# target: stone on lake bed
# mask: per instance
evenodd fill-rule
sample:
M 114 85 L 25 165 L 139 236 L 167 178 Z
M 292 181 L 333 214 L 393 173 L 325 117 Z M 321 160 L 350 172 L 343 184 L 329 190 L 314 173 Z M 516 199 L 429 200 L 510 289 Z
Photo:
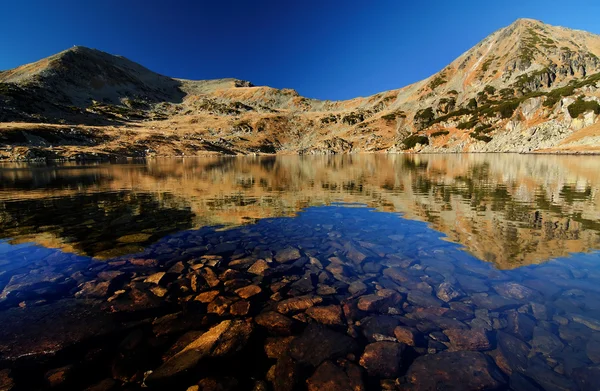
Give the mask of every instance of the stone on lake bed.
M 152 235 L 150 234 L 139 233 L 135 234 L 131 234 L 122 236 L 117 239 L 117 242 L 122 243 L 141 243 L 146 242 Z
M 528 358 L 531 348 L 526 343 L 515 337 L 507 333 L 500 331 L 498 331 L 496 335 L 498 348 L 505 360 L 507 365 L 510 367 L 510 372 L 515 371 L 523 373 L 526 369 L 528 365 Z
M 368 312 L 377 312 L 390 300 L 386 297 L 379 296 L 375 294 L 369 294 L 371 295 L 360 296 L 357 306 L 360 310 Z
M 445 302 L 449 302 L 453 300 L 464 296 L 465 294 L 460 288 L 453 286 L 450 282 L 445 282 L 440 284 L 437 290 L 436 294 L 439 299 Z
M 270 267 L 266 261 L 262 259 L 259 259 L 251 266 L 247 269 L 248 272 L 252 274 L 259 275 L 264 275 L 267 270 L 271 268 Z
M 318 296 L 309 295 L 304 296 L 300 296 L 287 299 L 280 301 L 277 306 L 277 310 L 282 313 L 285 314 L 292 312 L 302 311 L 322 302 L 324 300 Z
M 394 330 L 394 335 L 398 342 L 405 344 L 409 346 L 416 346 L 417 340 L 417 331 L 411 328 L 403 326 L 397 326 Z
M 188 345 L 150 374 L 146 379 L 146 383 L 150 386 L 160 384 L 193 368 L 203 359 L 209 357 L 223 357 L 232 355 L 241 350 L 247 343 L 253 330 L 252 324 L 241 320 L 225 320 L 212 328 Z
M 407 300 L 412 304 L 416 306 L 425 307 L 438 307 L 442 306 L 443 302 L 438 299 L 430 294 L 421 291 L 411 290 L 407 296 Z
M 160 283 L 162 279 L 166 274 L 165 272 L 158 272 L 151 275 L 143 281 L 147 283 L 160 284 Z
M 406 377 L 410 390 L 415 391 L 444 390 L 491 390 L 500 389 L 507 383 L 501 372 L 488 356 L 480 352 L 470 351 L 460 351 L 458 352 L 442 352 L 418 357 L 408 369 Z
M 341 307 L 338 305 L 330 305 L 326 306 L 315 306 L 307 309 L 306 314 L 318 322 L 327 325 L 344 325 L 343 314 Z
M 360 365 L 366 369 L 369 375 L 381 378 L 394 378 L 398 376 L 402 367 L 402 357 L 405 347 L 403 344 L 395 342 L 386 342 L 375 342 L 366 346 L 363 354 L 360 359 Z
M 564 348 L 564 344 L 561 342 L 560 338 L 555 335 L 551 332 L 541 327 L 535 326 L 533 332 L 533 337 L 531 343 L 534 350 L 541 353 L 545 355 L 553 355 L 559 352 Z
M 255 317 L 255 320 L 258 325 L 268 330 L 269 332 L 277 334 L 287 335 L 291 334 L 294 324 L 293 320 L 277 312 L 273 311 L 268 311 L 260 314 Z
M 301 335 L 291 342 L 289 352 L 290 356 L 300 363 L 309 365 L 316 367 L 326 360 L 338 358 L 357 351 L 359 347 L 356 341 L 347 335 L 336 332 L 320 324 L 312 323 L 307 326 Z
M 215 290 L 213 291 L 209 291 L 203 292 L 197 295 L 193 300 L 198 301 L 202 303 L 209 303 L 213 301 L 220 293 L 219 291 Z
M 286 337 L 270 337 L 266 339 L 264 347 L 267 357 L 272 359 L 276 359 L 282 356 L 286 352 L 288 351 L 289 346 L 291 342 L 295 337 L 293 336 Z
M 289 246 L 285 248 L 277 251 L 274 258 L 279 263 L 285 263 L 297 260 L 301 257 L 300 251 L 297 248 Z
M 488 350 L 492 347 L 485 329 L 460 329 L 452 329 L 444 330 L 444 334 L 449 338 L 450 344 L 450 351 L 454 351 L 471 350 L 475 351 L 480 350 Z
M 245 299 L 249 298 L 258 294 L 262 291 L 261 290 L 260 286 L 256 285 L 250 285 L 243 287 L 236 290 L 235 291 L 236 294 L 242 298 Z
M 307 381 L 308 391 L 365 391 L 360 368 L 354 364 L 347 362 L 344 363 L 344 367 L 339 367 L 330 361 L 326 361 L 321 364 Z
M 46 305 L 32 307 L 25 310 L 18 308 L 10 309 L 2 312 L 2 323 L 11 327 L 0 327 L 0 360 L 13 361 L 23 357 L 34 358 L 52 356 L 62 350 L 87 341 L 92 338 L 99 338 L 107 335 L 116 329 L 116 324 L 112 315 L 101 310 L 92 302 L 86 300 L 70 299 L 62 299 Z
M 495 284 L 493 287 L 496 292 L 502 296 L 512 299 L 521 300 L 529 300 L 536 296 L 540 296 L 535 291 L 523 285 L 513 282 L 504 282 L 499 284 Z
M 15 384 L 11 376 L 11 371 L 8 369 L 2 369 L 4 370 L 0 370 L 0 391 L 11 391 L 15 389 Z
M 570 317 L 573 321 L 582 324 L 595 331 L 600 331 L 600 320 L 595 319 L 588 316 L 583 315 L 579 314 L 572 314 Z

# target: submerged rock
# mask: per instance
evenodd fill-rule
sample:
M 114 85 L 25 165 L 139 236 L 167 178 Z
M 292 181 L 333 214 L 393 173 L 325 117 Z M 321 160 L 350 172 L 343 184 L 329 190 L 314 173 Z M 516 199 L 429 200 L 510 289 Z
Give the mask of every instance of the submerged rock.
M 75 299 L 63 299 L 50 304 L 23 309 L 17 308 L 6 310 L 0 314 L 3 324 L 11 327 L 0 327 L 0 359 L 11 361 L 21 358 L 40 358 L 44 356 L 51 356 L 66 348 L 85 342 L 91 339 L 103 337 L 114 331 L 117 327 L 113 317 L 100 309 L 94 302 Z
M 284 314 L 290 313 L 291 312 L 302 311 L 322 302 L 324 300 L 318 296 L 309 295 L 304 296 L 300 296 L 287 299 L 282 301 L 278 303 L 277 308 L 278 311 Z
M 488 338 L 486 331 L 483 329 L 464 329 L 452 329 L 444 330 L 444 334 L 449 337 L 450 345 L 450 351 L 471 350 L 488 350 L 491 348 L 491 344 Z
M 520 284 L 513 282 L 506 282 L 494 285 L 494 289 L 499 294 L 503 296 L 511 299 L 522 300 L 529 300 L 539 295 L 533 290 Z
M 395 342 L 375 342 L 366 346 L 363 354 L 360 359 L 360 365 L 364 367 L 370 376 L 373 376 L 383 378 L 394 378 L 398 376 L 403 365 L 402 356 L 404 351 L 405 345 Z
M 440 284 L 437 290 L 436 294 L 439 299 L 445 302 L 449 302 L 453 300 L 464 296 L 465 294 L 461 289 L 454 286 L 448 282 L 443 282 L 445 283 Z
M 275 257 L 274 257 L 277 262 L 281 263 L 285 263 L 297 260 L 301 257 L 300 251 L 296 248 L 292 247 L 287 247 L 285 248 L 280 250 L 276 252 Z
M 269 332 L 277 334 L 287 335 L 291 334 L 294 324 L 293 320 L 277 312 L 271 311 L 267 311 L 269 312 L 264 312 L 256 316 L 255 320 L 258 325 L 266 328 Z
M 307 381 L 308 391 L 364 391 L 365 387 L 362 380 L 361 371 L 359 367 L 349 362 L 345 362 L 343 367 L 338 366 L 330 361 L 326 361 L 321 364 Z
M 358 349 L 358 345 L 354 339 L 344 334 L 339 333 L 319 324 L 309 324 L 304 331 L 299 337 L 292 341 L 289 352 L 291 357 L 303 364 L 307 364 L 315 367 L 327 360 L 345 356 L 346 354 L 354 352 Z
M 246 344 L 252 332 L 252 324 L 239 320 L 225 320 L 212 328 L 188 345 L 182 350 L 150 374 L 146 379 L 146 384 L 151 385 L 155 385 L 181 374 L 193 368 L 203 359 L 209 357 L 221 357 L 231 355 L 241 350 Z
M 479 352 L 465 351 L 459 352 L 442 352 L 418 357 L 409 368 L 407 373 L 406 378 L 411 387 L 410 389 L 415 391 L 424 390 L 495 390 L 504 386 L 506 381 L 500 371 L 487 355 Z
M 328 306 L 315 306 L 310 308 L 306 310 L 306 314 L 320 323 L 327 325 L 344 325 L 343 315 L 341 307 L 337 305 L 330 305 Z

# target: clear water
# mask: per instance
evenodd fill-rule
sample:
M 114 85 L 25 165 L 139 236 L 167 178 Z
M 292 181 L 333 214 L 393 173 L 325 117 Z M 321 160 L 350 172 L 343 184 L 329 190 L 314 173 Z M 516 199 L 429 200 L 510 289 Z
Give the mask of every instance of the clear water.
M 600 362 L 600 233 L 600 158 L 589 156 L 536 156 L 475 154 L 471 155 L 386 155 L 246 157 L 157 160 L 127 164 L 58 165 L 4 164 L 0 169 L 0 309 L 11 314 L 1 325 L 6 331 L 21 323 L 12 320 L 16 308 L 24 314 L 66 299 L 91 300 L 80 292 L 83 283 L 98 281 L 98 271 L 123 271 L 129 278 L 92 299 L 101 304 L 120 289 L 128 292 L 136 278 L 204 255 L 220 254 L 224 270 L 228 262 L 239 258 L 267 259 L 282 248 L 298 248 L 303 257 L 319 260 L 322 270 L 312 264 L 288 271 L 282 278 L 291 283 L 312 274 L 312 289 L 284 289 L 281 297 L 267 296 L 254 300 L 250 316 L 285 298 L 309 294 L 324 297 L 324 303 L 337 305 L 391 289 L 401 296 L 394 304 L 344 317 L 349 327 L 337 327 L 367 344 L 370 338 L 361 326 L 372 316 L 387 316 L 418 333 L 413 358 L 449 350 L 478 350 L 489 356 L 502 373 L 504 388 L 522 389 L 524 384 L 544 389 L 600 389 L 600 381 L 592 380 Z M 33 343 L 20 349 L 8 348 L 21 338 L 15 330 L 0 335 L 0 344 L 6 352 L 2 359 L 19 380 L 39 386 L 43 381 L 20 379 L 21 355 L 42 356 Z M 457 348 L 456 342 L 438 335 L 453 328 L 485 330 L 489 345 Z M 507 334 L 520 340 L 527 361 L 519 366 L 501 338 Z M 156 260 L 147 271 L 130 269 L 123 262 L 131 259 Z M 349 283 L 364 281 L 367 290 L 354 297 L 347 291 Z M 439 290 L 444 282 L 460 293 L 446 301 Z M 31 329 L 20 336 L 44 339 L 45 329 Z M 278 280 L 251 280 L 267 291 Z M 81 359 L 79 353 L 61 355 L 60 364 Z M 388 268 L 402 271 L 403 282 L 385 273 Z M 384 387 L 384 380 L 374 386 L 372 376 L 366 375 L 368 387 Z M 323 285 L 333 286 L 338 292 L 324 296 Z M 409 361 L 397 375 L 403 385 Z M 150 370 L 159 365 L 140 363 L 139 371 Z M 329 282 L 323 284 L 318 276 L 329 273 Z M 296 315 L 298 322 L 312 322 L 309 317 Z M 158 295 L 168 302 L 171 292 Z

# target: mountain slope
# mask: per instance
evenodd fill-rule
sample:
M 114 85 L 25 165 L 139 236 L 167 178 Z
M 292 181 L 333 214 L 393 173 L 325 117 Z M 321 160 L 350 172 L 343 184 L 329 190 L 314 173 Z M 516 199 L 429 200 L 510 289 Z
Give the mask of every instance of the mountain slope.
M 547 25 L 531 19 L 519 19 L 514 23 L 493 33 L 435 75 L 404 88 L 346 101 L 323 101 L 301 97 L 295 90 L 255 86 L 248 82 L 234 79 L 195 81 L 169 78 L 155 73 L 125 58 L 82 47 L 75 47 L 43 60 L 0 73 L 0 145 L 0 156 L 8 159 L 183 155 L 213 153 L 336 153 L 370 151 L 451 152 L 485 151 L 496 152 L 566 151 L 576 152 L 597 150 L 597 139 L 585 133 L 585 129 L 597 122 L 600 111 L 600 35 Z M 579 141 L 575 149 L 556 148 L 563 140 L 575 137 Z

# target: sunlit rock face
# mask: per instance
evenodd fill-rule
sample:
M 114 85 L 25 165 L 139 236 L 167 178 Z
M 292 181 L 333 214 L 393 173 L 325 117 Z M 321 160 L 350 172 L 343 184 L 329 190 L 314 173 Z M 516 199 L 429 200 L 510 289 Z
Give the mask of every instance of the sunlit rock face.
M 71 165 L 30 167 L 5 165 L 0 170 L 0 235 L 13 243 L 34 242 L 47 247 L 55 247 L 78 254 L 104 258 L 138 252 L 165 235 L 181 230 L 215 225 L 232 226 L 252 223 L 264 218 L 296 215 L 302 208 L 339 202 L 360 203 L 385 211 L 402 213 L 402 217 L 424 221 L 479 258 L 505 269 L 545 261 L 552 258 L 600 248 L 600 205 L 598 193 L 600 178 L 595 157 L 498 155 L 473 155 L 431 155 L 409 156 L 380 155 L 320 156 L 306 157 L 290 156 L 243 158 L 199 158 L 180 160 L 154 160 L 142 164 L 80 166 Z

